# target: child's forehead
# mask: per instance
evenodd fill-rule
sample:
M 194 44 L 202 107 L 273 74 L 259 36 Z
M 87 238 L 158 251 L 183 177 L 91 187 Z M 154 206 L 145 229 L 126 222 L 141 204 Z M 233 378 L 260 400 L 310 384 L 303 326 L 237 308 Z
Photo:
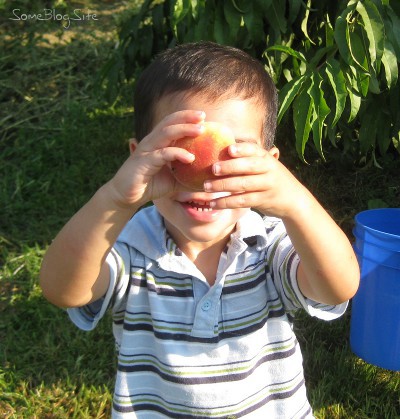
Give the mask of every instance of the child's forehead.
M 251 138 L 255 142 L 263 143 L 263 129 L 265 118 L 265 109 L 254 98 L 246 99 L 236 95 L 225 95 L 217 99 L 210 97 L 206 94 L 187 91 L 165 95 L 157 102 L 154 111 L 154 126 L 167 116 L 175 112 L 186 110 L 195 110 L 204 111 L 206 115 L 206 121 L 210 121 L 219 122 L 231 128 L 234 133 L 236 138 L 246 140 Z

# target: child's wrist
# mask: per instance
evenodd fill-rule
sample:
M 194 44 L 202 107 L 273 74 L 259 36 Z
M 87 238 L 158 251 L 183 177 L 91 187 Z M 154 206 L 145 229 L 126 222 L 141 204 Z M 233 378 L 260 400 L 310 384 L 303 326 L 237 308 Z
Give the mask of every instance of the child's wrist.
M 109 210 L 117 212 L 126 212 L 131 214 L 135 212 L 140 208 L 141 204 L 134 202 L 129 202 L 121 196 L 121 195 L 118 191 L 114 186 L 112 180 L 105 184 L 98 190 L 98 194 L 99 194 L 102 200 Z
M 283 221 L 292 221 L 309 220 L 314 208 L 315 208 L 316 202 L 315 198 L 312 195 L 307 189 L 303 188 L 304 192 L 292 197 L 294 199 L 291 199 L 287 209 L 284 212 L 283 216 L 281 217 Z

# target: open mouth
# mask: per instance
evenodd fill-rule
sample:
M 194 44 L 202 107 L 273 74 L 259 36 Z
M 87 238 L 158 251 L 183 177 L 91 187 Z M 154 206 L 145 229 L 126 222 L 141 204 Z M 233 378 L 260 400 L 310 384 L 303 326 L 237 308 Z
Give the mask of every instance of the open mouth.
M 189 201 L 185 204 L 188 205 L 192 208 L 200 212 L 203 212 L 212 211 L 212 209 L 207 202 L 203 201 Z

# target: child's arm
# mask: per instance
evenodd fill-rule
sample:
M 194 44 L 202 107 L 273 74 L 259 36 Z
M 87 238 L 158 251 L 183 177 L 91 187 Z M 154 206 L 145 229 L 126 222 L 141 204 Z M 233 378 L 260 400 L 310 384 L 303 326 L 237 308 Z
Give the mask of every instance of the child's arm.
M 204 118 L 204 113 L 189 110 L 177 112 L 166 117 L 156 126 L 152 132 L 137 145 L 131 141 L 131 154 L 113 178 L 99 189 L 88 203 L 76 213 L 60 232 L 50 246 L 44 258 L 40 274 L 40 282 L 44 295 L 54 304 L 65 307 L 81 306 L 101 298 L 105 293 L 109 284 L 109 272 L 105 259 L 120 233 L 133 214 L 144 204 L 173 191 L 178 186 L 166 165 L 171 161 L 178 159 L 184 162 L 192 162 L 193 156 L 184 149 L 168 146 L 176 139 L 186 136 L 197 136 L 203 128 L 199 124 Z
M 359 268 L 355 255 L 347 237 L 312 195 L 278 160 L 279 152 L 275 147 L 269 152 L 253 143 L 239 143 L 229 149 L 234 159 L 218 163 L 214 168 L 215 173 L 222 176 L 230 175 L 234 177 L 206 182 L 207 191 L 220 190 L 233 192 L 231 196 L 220 198 L 214 201 L 215 208 L 252 207 L 265 214 L 282 218 L 296 251 L 300 257 L 300 263 L 298 271 L 298 284 L 304 295 L 318 302 L 329 304 L 337 304 L 349 299 L 355 294 L 359 283 Z

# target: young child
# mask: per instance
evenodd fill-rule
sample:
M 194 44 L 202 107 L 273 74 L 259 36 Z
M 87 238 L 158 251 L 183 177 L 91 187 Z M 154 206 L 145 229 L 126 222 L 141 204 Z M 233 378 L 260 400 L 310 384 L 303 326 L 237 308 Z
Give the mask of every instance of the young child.
M 299 308 L 324 320 L 335 319 L 345 311 L 348 299 L 355 294 L 359 280 L 358 264 L 347 238 L 313 196 L 278 160 L 279 152 L 273 145 L 276 123 L 277 100 L 274 85 L 261 64 L 240 50 L 202 41 L 172 48 L 159 55 L 138 80 L 135 95 L 136 139 L 130 141 L 130 155 L 120 169 L 64 227 L 49 248 L 42 265 L 41 284 L 45 296 L 56 305 L 69 308 L 70 319 L 81 329 L 92 330 L 108 309 L 112 310 L 113 328 L 118 349 L 118 364 L 112 415 L 117 418 L 294 418 L 313 417 L 306 395 L 300 348 L 292 329 L 292 316 Z M 230 127 L 237 141 L 229 149 L 231 159 L 213 164 L 214 179 L 205 182 L 203 191 L 191 191 L 176 182 L 170 171 L 170 163 L 175 160 L 190 164 L 195 156 L 173 145 L 176 139 L 201 134 L 203 121 L 215 121 Z M 150 200 L 155 204 L 140 210 Z

